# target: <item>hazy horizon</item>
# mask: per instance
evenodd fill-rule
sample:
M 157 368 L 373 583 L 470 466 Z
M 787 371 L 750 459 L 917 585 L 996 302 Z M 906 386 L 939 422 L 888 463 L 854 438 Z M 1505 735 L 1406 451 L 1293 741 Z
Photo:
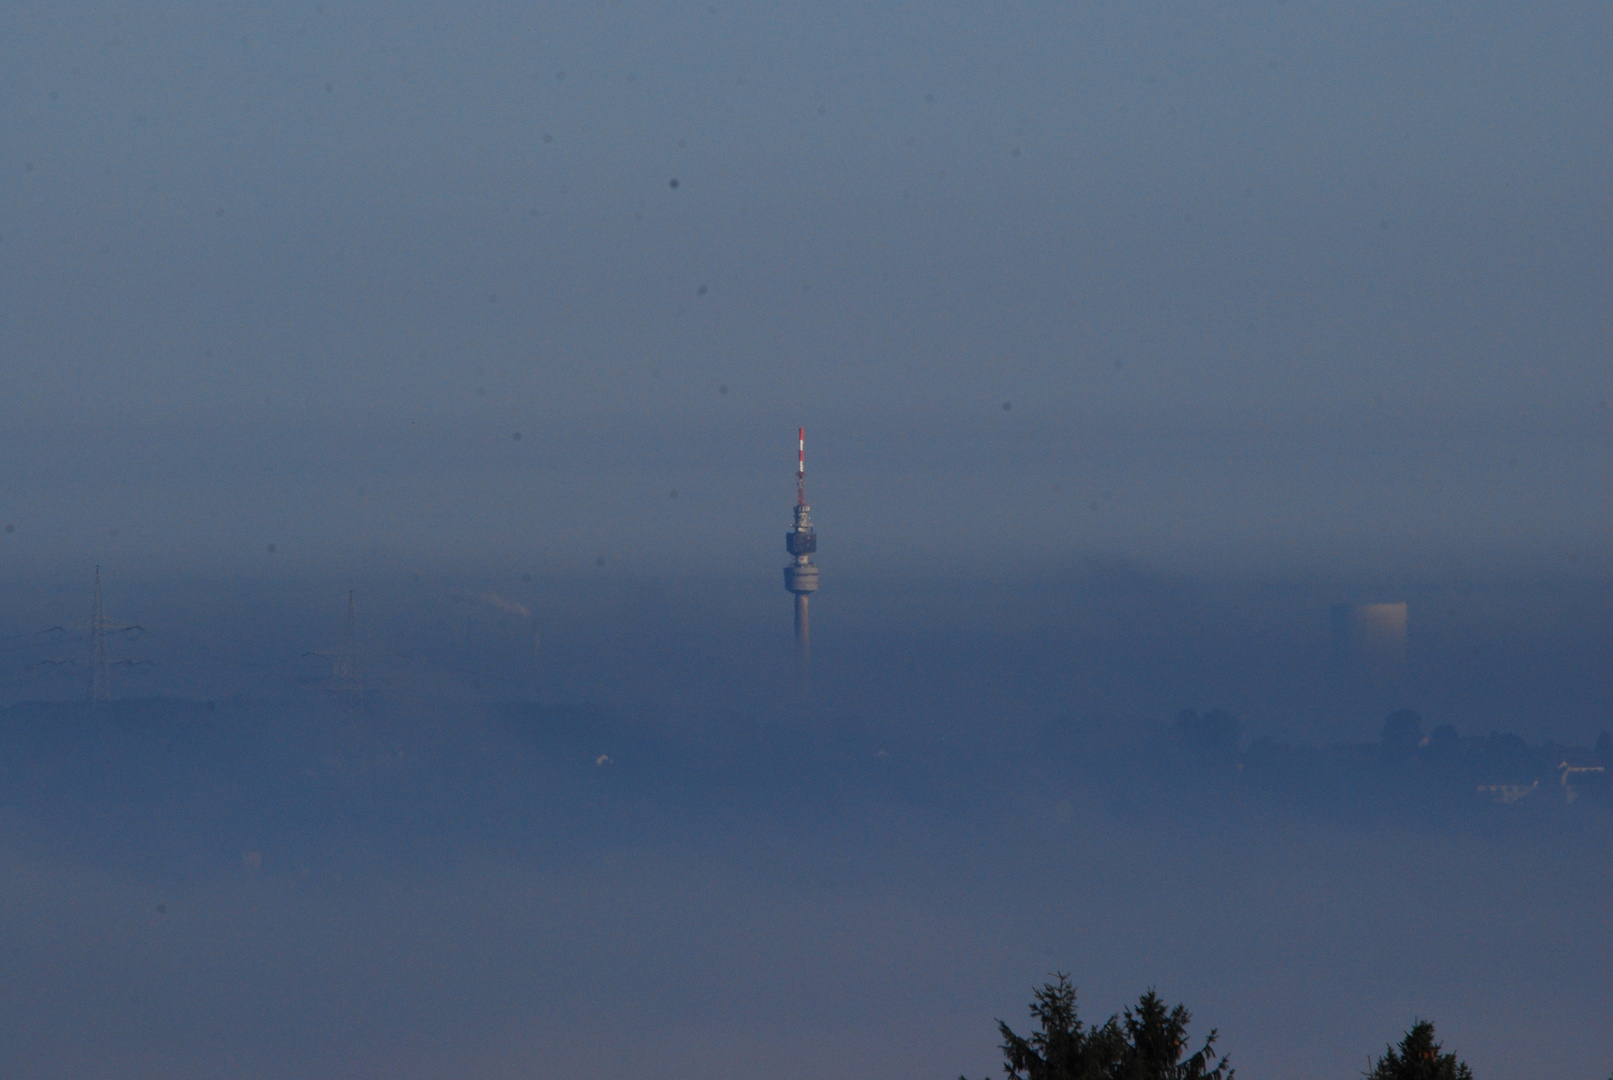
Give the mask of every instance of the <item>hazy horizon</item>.
M 29 0 L 0 8 L 0 1072 L 44 1078 L 711 1076 L 979 1077 L 1000 1068 L 996 1017 L 1021 1027 L 1033 986 L 1064 970 L 1098 1022 L 1152 986 L 1215 1029 L 1243 1078 L 1355 1076 L 1420 1016 L 1486 1080 L 1604 1079 L 1613 1062 L 1610 912 L 1613 744 L 1613 223 L 1609 7 L 1049 4 L 379 3 L 374 0 Z M 783 567 L 801 425 L 821 576 L 807 673 L 794 660 Z M 91 705 L 96 567 L 104 594 L 105 698 Z

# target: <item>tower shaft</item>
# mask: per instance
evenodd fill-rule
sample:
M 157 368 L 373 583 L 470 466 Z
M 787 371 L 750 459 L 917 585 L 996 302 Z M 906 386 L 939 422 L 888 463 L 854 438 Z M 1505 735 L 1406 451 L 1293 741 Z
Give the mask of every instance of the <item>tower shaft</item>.
M 809 594 L 797 592 L 795 596 L 794 607 L 794 629 L 797 654 L 803 661 L 810 655 Z

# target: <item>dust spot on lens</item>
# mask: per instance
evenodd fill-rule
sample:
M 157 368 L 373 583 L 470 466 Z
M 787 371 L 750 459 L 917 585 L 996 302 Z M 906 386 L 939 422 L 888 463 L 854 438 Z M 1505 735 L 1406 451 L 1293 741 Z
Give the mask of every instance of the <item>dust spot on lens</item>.
M 698 296 L 705 296 L 708 290 L 706 285 L 702 284 L 696 290 Z
M 517 442 L 521 441 L 523 436 L 521 432 L 517 431 L 512 434 L 512 440 Z
M 268 553 L 273 554 L 277 552 L 277 545 L 273 543 L 268 544 L 266 549 Z
M 605 557 L 601 555 L 595 559 L 595 563 L 596 567 L 603 567 L 606 565 L 606 561 Z
M 1008 401 L 1004 401 L 1001 406 L 1002 410 L 1006 412 L 1011 411 L 1012 407 L 1012 403 Z
M 669 180 L 669 188 L 675 189 L 679 187 L 680 183 L 679 179 L 674 177 Z
M 167 911 L 166 905 L 162 903 L 156 904 L 156 912 L 159 914 L 165 914 Z
M 672 489 L 669 494 L 669 498 L 676 501 L 679 497 L 679 491 L 676 489 Z

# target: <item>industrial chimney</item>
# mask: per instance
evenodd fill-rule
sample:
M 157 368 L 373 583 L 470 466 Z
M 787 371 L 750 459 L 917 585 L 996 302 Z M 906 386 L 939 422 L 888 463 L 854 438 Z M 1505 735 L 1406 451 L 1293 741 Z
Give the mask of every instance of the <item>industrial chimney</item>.
M 810 519 L 810 508 L 806 502 L 804 484 L 804 427 L 799 431 L 797 486 L 797 501 L 794 512 L 794 526 L 786 535 L 786 548 L 793 558 L 793 563 L 784 568 L 784 587 L 795 596 L 795 636 L 797 655 L 804 661 L 809 654 L 809 596 L 818 589 L 819 576 L 818 568 L 811 558 L 817 547 L 816 535 Z

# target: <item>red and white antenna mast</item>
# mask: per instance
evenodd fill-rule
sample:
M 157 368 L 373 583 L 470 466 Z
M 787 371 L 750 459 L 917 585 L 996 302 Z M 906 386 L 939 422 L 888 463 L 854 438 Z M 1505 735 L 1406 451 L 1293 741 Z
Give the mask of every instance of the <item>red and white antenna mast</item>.
M 799 430 L 797 491 L 798 497 L 797 506 L 805 506 L 804 483 L 804 426 Z

